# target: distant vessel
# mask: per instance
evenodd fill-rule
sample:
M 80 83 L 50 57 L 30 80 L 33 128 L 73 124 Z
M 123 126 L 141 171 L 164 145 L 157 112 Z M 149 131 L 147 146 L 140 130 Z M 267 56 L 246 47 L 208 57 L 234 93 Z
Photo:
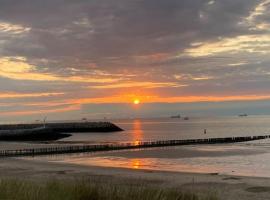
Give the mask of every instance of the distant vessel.
M 173 115 L 175 116 L 171 116 L 171 118 L 181 118 L 181 115 Z
M 241 117 L 247 117 L 249 115 L 245 114 L 241 114 L 237 116 Z
M 189 120 L 189 117 L 184 117 L 184 120 Z

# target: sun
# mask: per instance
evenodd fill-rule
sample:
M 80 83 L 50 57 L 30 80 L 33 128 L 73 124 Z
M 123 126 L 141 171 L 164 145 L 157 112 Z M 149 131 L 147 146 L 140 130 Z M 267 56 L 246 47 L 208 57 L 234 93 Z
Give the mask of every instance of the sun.
M 136 105 L 140 104 L 140 100 L 138 99 L 134 99 L 133 103 Z

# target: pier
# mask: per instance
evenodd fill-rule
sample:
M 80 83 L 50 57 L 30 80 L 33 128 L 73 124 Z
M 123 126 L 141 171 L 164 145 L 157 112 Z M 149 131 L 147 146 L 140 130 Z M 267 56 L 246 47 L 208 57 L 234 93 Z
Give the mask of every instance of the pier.
M 13 157 L 26 156 L 49 155 L 60 154 L 79 153 L 92 152 L 117 150 L 149 148 L 158 147 L 176 146 L 187 145 L 211 144 L 217 144 L 232 143 L 252 141 L 256 140 L 260 140 L 270 138 L 270 135 L 264 135 L 260 136 L 236 137 L 218 138 L 198 139 L 176 140 L 154 141 L 143 142 L 125 143 L 109 144 L 87 145 L 67 146 L 55 147 L 37 148 L 27 149 L 5 150 L 0 150 L 0 157 Z

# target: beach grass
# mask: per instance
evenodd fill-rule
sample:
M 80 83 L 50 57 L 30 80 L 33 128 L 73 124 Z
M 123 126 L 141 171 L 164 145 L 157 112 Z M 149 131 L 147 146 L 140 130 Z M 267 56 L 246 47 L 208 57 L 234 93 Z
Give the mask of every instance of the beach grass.
M 118 184 L 114 182 L 102 182 L 90 180 L 60 180 L 38 181 L 25 180 L 3 179 L 0 182 L 0 199 L 17 200 L 88 200 L 217 200 L 218 198 L 212 194 L 196 194 L 191 191 L 184 191 L 179 188 L 166 188 L 141 182 L 141 183 L 132 184 L 128 183 L 123 184 L 123 183 Z

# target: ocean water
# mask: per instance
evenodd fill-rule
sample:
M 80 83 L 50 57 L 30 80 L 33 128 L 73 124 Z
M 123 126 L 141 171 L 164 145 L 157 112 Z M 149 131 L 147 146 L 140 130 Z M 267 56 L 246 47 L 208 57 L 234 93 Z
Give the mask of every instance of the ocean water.
M 123 132 L 107 133 L 74 133 L 72 137 L 63 139 L 63 141 L 74 141 L 107 142 L 118 142 L 147 141 L 183 139 L 205 138 L 216 137 L 241 136 L 248 136 L 261 135 L 270 133 L 270 116 L 253 116 L 243 117 L 233 116 L 233 117 L 191 118 L 190 120 L 165 118 L 161 119 L 140 119 L 118 120 L 111 121 L 125 130 Z M 207 129 L 207 134 L 204 134 L 204 129 Z
M 51 162 L 57 162 L 70 163 L 89 166 L 120 167 L 134 169 L 160 170 L 169 171 L 187 172 L 210 173 L 215 173 L 231 175 L 270 177 L 270 139 L 255 141 L 231 144 L 199 145 L 157 148 L 134 150 L 126 150 L 109 152 L 89 153 L 40 157 L 33 159 L 45 159 Z M 169 119 L 119 120 L 114 122 L 126 131 L 115 133 L 75 133 L 72 137 L 64 139 L 64 141 L 84 141 L 97 143 L 108 142 L 117 142 L 159 140 L 196 138 L 226 137 L 231 136 L 246 136 L 270 134 L 270 116 L 258 116 L 236 117 L 194 118 L 190 118 L 190 120 L 176 119 Z M 208 129 L 205 135 L 204 129 Z

